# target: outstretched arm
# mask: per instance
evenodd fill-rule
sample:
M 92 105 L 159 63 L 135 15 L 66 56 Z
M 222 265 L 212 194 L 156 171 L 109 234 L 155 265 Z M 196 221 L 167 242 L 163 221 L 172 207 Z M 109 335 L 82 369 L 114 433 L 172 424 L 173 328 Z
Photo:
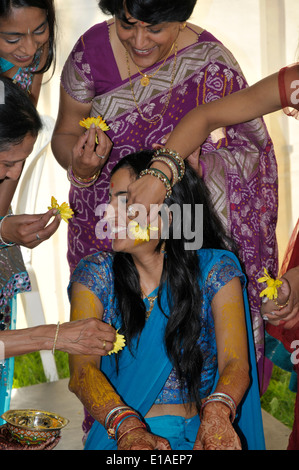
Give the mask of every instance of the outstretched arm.
M 190 157 L 189 162 L 193 167 L 198 166 L 198 155 L 195 156 L 196 166 L 192 161 L 192 154 L 198 150 L 214 130 L 227 126 L 231 126 L 253 120 L 264 115 L 281 109 L 281 103 L 278 82 L 278 72 L 249 87 L 236 92 L 211 102 L 199 106 L 190 111 L 178 124 L 169 136 L 165 145 L 166 148 L 176 152 L 184 159 Z M 149 176 L 138 179 L 129 186 L 128 195 L 128 205 L 140 203 L 149 208 L 149 204 L 160 203 L 164 201 L 166 193 L 164 185 L 158 180 Z M 164 172 L 171 179 L 171 173 L 167 167 L 161 162 L 155 162 L 155 167 Z M 247 140 L 245 133 L 244 138 Z M 257 153 L 261 149 L 257 149 Z
M 202 145 L 212 131 L 219 128 L 249 121 L 275 111 L 281 109 L 281 104 L 278 83 L 278 73 L 276 73 L 258 82 L 252 86 L 217 100 L 198 107 L 189 112 L 179 123 L 171 134 L 167 142 L 167 148 L 176 151 L 185 159 L 200 146 Z
M 238 278 L 232 278 L 215 296 L 212 302 L 212 308 L 215 325 L 218 359 L 219 380 L 214 393 L 226 394 L 237 407 L 241 401 L 249 385 L 249 369 L 247 347 L 247 337 L 241 284 Z M 208 401 L 203 406 L 202 419 L 194 449 L 214 450 L 218 449 L 227 450 L 236 450 L 241 449 L 240 441 L 231 423 L 232 414 L 230 408 L 225 404 L 218 401 Z

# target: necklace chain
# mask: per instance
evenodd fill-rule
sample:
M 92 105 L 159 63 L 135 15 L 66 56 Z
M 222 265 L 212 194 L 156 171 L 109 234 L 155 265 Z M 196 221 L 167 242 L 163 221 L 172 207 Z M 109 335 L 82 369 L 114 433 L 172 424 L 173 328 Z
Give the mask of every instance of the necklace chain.
M 175 44 L 175 41 L 172 45 L 170 50 L 163 62 L 154 73 L 150 75 L 148 74 L 143 73 L 136 64 L 137 69 L 139 73 L 142 77 L 140 81 L 141 85 L 145 87 L 149 85 L 150 81 L 150 79 L 154 77 L 160 70 L 165 64 L 167 60 L 169 57 L 170 56 Z
M 160 121 L 165 113 L 169 105 L 173 89 L 173 85 L 175 77 L 176 66 L 177 60 L 177 44 L 175 41 L 174 48 L 175 46 L 174 61 L 172 73 L 169 91 L 168 92 L 167 98 L 163 108 L 160 114 L 152 119 L 149 119 L 144 116 L 137 102 L 132 81 L 129 60 L 128 52 L 126 49 L 126 59 L 127 65 L 130 84 L 131 91 L 135 105 L 142 119 L 150 123 L 154 124 Z M 165 61 L 164 63 L 161 65 L 164 65 Z M 160 68 L 157 70 L 160 70 L 161 66 Z
M 158 295 L 154 296 L 147 296 L 144 292 L 142 288 L 141 289 L 142 294 L 149 302 L 150 306 L 149 308 L 146 312 L 146 321 L 149 318 L 155 303 L 155 302 L 158 297 Z

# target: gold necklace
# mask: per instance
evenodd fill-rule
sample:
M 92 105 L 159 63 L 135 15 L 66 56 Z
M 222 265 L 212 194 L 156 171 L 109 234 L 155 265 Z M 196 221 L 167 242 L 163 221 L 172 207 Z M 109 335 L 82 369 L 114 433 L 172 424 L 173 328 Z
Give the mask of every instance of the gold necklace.
M 172 93 L 174 80 L 175 78 L 176 65 L 177 61 L 177 44 L 175 41 L 174 48 L 175 46 L 174 61 L 170 86 L 165 104 L 160 114 L 152 119 L 148 119 L 145 117 L 140 109 L 135 96 L 131 75 L 129 60 L 128 52 L 126 49 L 126 59 L 128 72 L 131 91 L 135 105 L 142 119 L 149 123 L 154 124 L 161 120 L 167 109 L 169 105 Z
M 135 64 L 139 73 L 142 77 L 140 80 L 141 85 L 145 87 L 149 85 L 150 81 L 150 79 L 154 77 L 160 70 L 165 64 L 165 63 L 171 54 L 172 51 L 174 47 L 175 43 L 173 43 L 169 52 L 163 62 L 158 68 L 152 75 L 145 74 L 141 71 L 140 71 L 139 67 Z
M 147 296 L 144 292 L 142 288 L 141 289 L 142 294 L 149 302 L 150 306 L 148 310 L 146 312 L 146 320 L 148 320 L 153 309 L 155 302 L 158 297 L 158 295 L 154 296 Z

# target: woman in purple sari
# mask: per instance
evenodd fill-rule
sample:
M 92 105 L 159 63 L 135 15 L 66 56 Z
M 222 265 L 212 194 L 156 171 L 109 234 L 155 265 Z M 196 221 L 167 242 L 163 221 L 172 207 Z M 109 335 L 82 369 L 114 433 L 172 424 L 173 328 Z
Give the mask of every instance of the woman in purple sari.
M 102 1 L 98 3 L 103 12 L 113 14 L 113 19 L 94 26 L 79 38 L 62 71 L 60 106 L 52 143 L 54 156 L 67 171 L 71 184 L 69 200 L 75 215 L 69 224 L 68 239 L 68 257 L 71 273 L 83 257 L 92 253 L 111 250 L 110 242 L 95 231 L 103 212 L 101 208 L 108 200 L 110 172 L 119 160 L 128 154 L 143 149 L 151 149 L 154 144 L 161 144 L 165 136 L 171 132 L 182 117 L 193 108 L 244 88 L 247 84 L 239 66 L 232 54 L 210 33 L 188 22 L 197 0 L 162 2 L 155 0 L 126 0 Z M 200 159 L 204 179 L 210 190 L 212 199 L 220 217 L 239 247 L 240 260 L 244 263 L 249 282 L 248 289 L 261 387 L 264 368 L 264 330 L 260 312 L 259 288 L 256 281 L 264 266 L 275 275 L 277 267 L 277 252 L 275 234 L 277 211 L 277 170 L 273 146 L 262 120 L 258 119 L 214 132 L 202 146 Z M 78 122 L 84 118 L 102 116 L 110 129 L 106 132 L 92 128 L 84 134 Z M 153 195 L 160 183 L 155 177 L 147 176 L 148 189 Z M 94 145 L 96 133 L 98 137 L 98 144 Z

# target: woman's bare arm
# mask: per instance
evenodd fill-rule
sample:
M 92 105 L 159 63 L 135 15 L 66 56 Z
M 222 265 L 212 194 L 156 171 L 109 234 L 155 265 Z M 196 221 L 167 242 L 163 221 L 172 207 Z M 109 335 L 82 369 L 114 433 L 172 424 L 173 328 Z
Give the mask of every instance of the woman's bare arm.
M 170 135 L 166 147 L 177 152 L 184 158 L 188 157 L 193 152 L 202 145 L 212 131 L 219 128 L 249 121 L 275 111 L 281 109 L 281 103 L 278 84 L 278 72 L 249 87 L 215 101 L 199 106 L 188 113 L 179 123 Z

